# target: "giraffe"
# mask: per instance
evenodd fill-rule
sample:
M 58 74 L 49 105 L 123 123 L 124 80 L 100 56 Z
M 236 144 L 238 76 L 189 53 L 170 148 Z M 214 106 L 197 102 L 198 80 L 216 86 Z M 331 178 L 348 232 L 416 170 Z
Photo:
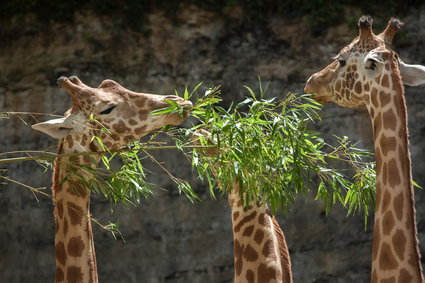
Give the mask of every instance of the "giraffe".
M 234 249 L 234 283 L 240 283 L 244 282 L 251 283 L 292 283 L 292 273 L 290 257 L 285 237 L 278 223 L 268 208 L 267 203 L 253 200 L 244 205 L 239 189 L 240 183 L 235 180 L 227 195 L 231 211 L 232 226 Z M 193 144 L 199 144 L 199 136 L 210 137 L 210 132 L 201 129 L 196 131 L 192 139 Z M 219 155 L 219 150 L 211 148 L 204 151 L 205 155 L 212 157 Z M 217 176 L 215 168 L 213 168 L 213 173 L 220 187 L 221 183 Z M 214 143 L 209 138 L 207 143 Z M 221 166 L 217 162 L 214 167 Z
M 165 96 L 133 92 L 123 87 L 113 80 L 105 80 L 96 88 L 92 88 L 84 84 L 75 75 L 69 78 L 61 76 L 58 80 L 58 85 L 66 90 L 71 99 L 72 106 L 65 114 L 64 118 L 55 119 L 33 125 L 34 129 L 45 133 L 60 140 L 58 148 L 58 154 L 103 151 L 104 147 L 110 150 L 119 148 L 142 137 L 151 131 L 165 125 L 178 125 L 186 118 L 192 103 L 176 96 Z M 94 168 L 101 157 L 97 155 L 93 158 L 83 155 L 69 157 L 65 156 L 55 158 L 52 182 L 52 192 L 54 204 L 55 232 L 55 259 L 56 265 L 55 282 L 98 282 L 97 268 L 90 216 L 90 189 L 87 182 L 83 182 L 77 175 L 87 179 L 91 177 L 77 168 L 79 164 Z M 170 100 L 178 102 L 185 110 L 182 118 L 177 113 L 161 115 L 148 115 L 151 111 L 169 106 L 164 100 Z M 103 146 L 95 140 L 92 136 L 98 136 L 102 140 Z M 92 120 L 93 115 L 97 122 Z
M 362 16 L 359 21 L 359 36 L 354 38 L 352 42 L 341 50 L 332 63 L 320 71 L 312 75 L 307 81 L 304 92 L 314 94 L 314 99 L 323 104 L 333 102 L 342 107 L 356 107 L 365 104 L 372 122 L 377 175 L 377 187 L 372 254 L 371 282 L 401 282 L 424 282 L 419 252 L 415 217 L 414 198 L 408 137 L 407 116 L 403 83 L 412 86 L 425 83 L 425 66 L 405 64 L 389 46 L 395 34 L 403 24 L 397 19 L 392 18 L 383 32 L 376 36 L 372 30 L 372 18 L 368 16 Z
M 235 182 L 234 186 L 228 195 L 232 218 L 232 225 L 234 245 L 234 282 L 263 283 L 273 283 L 275 282 L 292 283 L 292 274 L 290 257 L 284 234 L 275 218 L 269 210 L 266 203 L 252 201 L 244 207 L 240 197 L 239 184 Z

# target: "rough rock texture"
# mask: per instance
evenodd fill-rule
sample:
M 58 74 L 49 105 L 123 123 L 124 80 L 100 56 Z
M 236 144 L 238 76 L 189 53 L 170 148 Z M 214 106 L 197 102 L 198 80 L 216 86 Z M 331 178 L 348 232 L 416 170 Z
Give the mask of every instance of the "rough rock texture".
M 257 76 L 271 81 L 269 96 L 279 96 L 289 91 L 301 92 L 305 81 L 309 75 L 326 64 L 358 32 L 344 24 L 330 28 L 320 37 L 312 37 L 308 26 L 300 19 L 269 18 L 266 25 L 258 25 L 245 20 L 237 8 L 222 16 L 188 5 L 173 21 L 161 10 L 151 14 L 144 25 L 144 33 L 120 28 L 108 18 L 85 14 L 77 14 L 73 23 L 41 24 L 30 17 L 1 22 L 2 41 L 0 48 L 0 111 L 26 111 L 62 114 L 70 104 L 65 92 L 56 86 L 56 79 L 61 75 L 77 75 L 89 85 L 97 85 L 105 78 L 114 79 L 130 89 L 147 92 L 169 94 L 178 89 L 203 81 L 209 86 L 221 84 L 226 102 L 241 100 L 244 94 L 242 85 L 257 86 Z M 169 190 L 159 192 L 155 198 L 145 201 L 138 208 L 115 206 L 111 210 L 108 202 L 98 197 L 92 199 L 93 216 L 103 221 L 118 220 L 126 243 L 115 239 L 107 232 L 95 226 L 95 236 L 100 282 L 231 282 L 233 270 L 232 243 L 229 209 L 225 200 L 219 201 L 210 200 L 206 186 L 198 182 L 191 172 L 190 167 L 176 151 L 157 154 L 178 177 L 189 179 L 204 200 L 194 205 L 178 194 L 174 184 L 163 176 L 160 170 L 150 165 L 157 174 L 150 180 Z M 294 282 L 365 282 L 369 281 L 372 221 L 365 232 L 362 217 L 345 217 L 346 211 L 338 207 L 326 217 L 322 204 L 307 197 L 297 201 L 280 221 L 286 236 L 292 258 Z M 51 200 L 38 195 L 39 201 L 27 189 L 10 184 L 0 184 L 0 277 L 2 282 L 52 282 L 54 275 L 54 228 Z M 425 107 L 424 87 L 410 88 L 406 87 L 414 180 L 425 186 L 425 142 Z M 372 149 L 371 128 L 365 109 L 349 110 L 330 105 L 325 107 L 326 118 L 320 128 L 330 139 L 332 132 L 360 141 L 360 146 Z M 6 120 L 0 120 L 0 152 L 27 149 L 39 150 L 55 144 L 54 140 L 33 131 L 20 119 L 14 117 Z M 425 8 L 415 10 L 404 20 L 406 24 L 402 33 L 397 39 L 395 47 L 407 63 L 425 63 L 425 33 L 424 28 Z M 0 167 L 9 169 L 8 175 L 21 182 L 37 187 L 49 187 L 51 171 L 46 172 L 34 162 L 25 162 Z M 416 190 L 416 204 L 421 252 L 425 255 L 425 191 Z M 36 121 L 31 117 L 22 116 L 29 125 Z

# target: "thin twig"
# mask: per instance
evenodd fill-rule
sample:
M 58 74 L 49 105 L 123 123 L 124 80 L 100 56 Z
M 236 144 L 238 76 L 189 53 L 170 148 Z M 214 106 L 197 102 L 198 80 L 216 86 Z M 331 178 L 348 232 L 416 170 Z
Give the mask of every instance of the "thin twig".
M 24 187 L 32 191 L 32 192 L 39 193 L 50 198 L 52 198 L 52 196 L 44 192 L 40 189 L 35 188 L 28 185 L 22 183 L 18 181 L 11 179 L 7 177 L 3 176 L 0 175 L 0 179 L 1 178 L 9 182 L 11 182 Z
M 152 147 L 136 148 L 131 148 L 115 150 L 105 151 L 93 152 L 89 152 L 71 153 L 63 154 L 47 153 L 50 155 L 44 155 L 32 156 L 22 157 L 8 158 L 0 159 L 0 164 L 4 164 L 8 163 L 28 161 L 41 160 L 51 160 L 57 157 L 68 157 L 86 155 L 101 155 L 113 153 L 118 153 L 136 151 L 142 150 L 144 151 L 163 150 L 178 149 L 182 148 L 187 149 L 202 149 L 213 148 L 217 146 L 185 146 L 181 147 L 173 146 L 161 146 L 157 147 L 153 146 Z M 1 155 L 7 154 L 6 152 Z

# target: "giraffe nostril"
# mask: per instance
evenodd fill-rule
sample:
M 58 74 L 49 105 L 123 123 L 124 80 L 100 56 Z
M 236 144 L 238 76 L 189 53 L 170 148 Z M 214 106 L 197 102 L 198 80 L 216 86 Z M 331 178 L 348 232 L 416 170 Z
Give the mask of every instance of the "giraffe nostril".
M 77 83 L 79 80 L 77 76 L 73 75 L 74 76 L 69 77 L 69 80 L 74 83 Z
M 67 80 L 68 78 L 64 76 L 62 76 L 57 79 L 57 83 L 60 87 L 60 84 Z

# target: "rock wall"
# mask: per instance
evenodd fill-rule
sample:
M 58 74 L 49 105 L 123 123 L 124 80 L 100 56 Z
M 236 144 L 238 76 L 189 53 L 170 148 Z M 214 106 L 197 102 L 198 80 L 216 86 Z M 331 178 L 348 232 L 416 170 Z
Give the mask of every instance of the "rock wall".
M 207 86 L 222 85 L 225 102 L 239 101 L 245 96 L 242 85 L 257 86 L 257 76 L 270 81 L 269 96 L 281 96 L 288 91 L 301 92 L 306 78 L 329 62 L 334 55 L 358 33 L 346 23 L 330 28 L 319 37 L 312 36 L 309 26 L 302 19 L 268 18 L 263 25 L 245 20 L 242 11 L 236 7 L 221 15 L 188 5 L 173 19 L 161 11 L 156 11 L 143 21 L 143 32 L 122 28 L 109 18 L 86 13 L 76 14 L 74 22 L 43 24 L 30 17 L 2 21 L 0 28 L 0 111 L 25 111 L 62 114 L 70 104 L 66 94 L 55 85 L 59 75 L 78 75 L 87 84 L 95 86 L 108 77 L 132 90 L 168 94 L 187 85 L 192 86 L 201 81 Z M 189 164 L 175 151 L 158 153 L 158 159 L 166 162 L 167 168 L 180 177 L 190 180 L 203 200 L 193 205 L 177 192 L 175 185 L 161 174 L 160 169 L 148 164 L 156 174 L 151 181 L 166 189 L 137 207 L 112 206 L 101 197 L 94 197 L 92 203 L 93 217 L 105 222 L 118 220 L 125 242 L 115 239 L 102 228 L 94 227 L 100 282 L 232 282 L 233 272 L 232 241 L 229 209 L 225 199 L 211 201 L 206 185 L 200 183 L 192 173 Z M 322 204 L 308 196 L 298 200 L 279 221 L 287 237 L 293 264 L 294 282 L 368 282 L 370 272 L 372 218 L 365 231 L 362 216 L 346 217 L 346 211 L 338 206 L 326 217 Z M 54 227 L 51 200 L 9 183 L 0 185 L 0 277 L 2 282 L 52 282 L 54 275 Z M 319 128 L 329 139 L 333 133 L 361 142 L 360 146 L 372 149 L 371 128 L 365 109 L 350 110 L 328 105 L 323 109 L 327 116 Z M 406 87 L 414 180 L 425 186 L 425 143 L 425 107 L 424 87 L 411 88 Z M 36 120 L 28 116 L 14 117 L 0 121 L 0 152 L 25 149 L 40 150 L 54 145 L 56 141 L 29 129 Z M 425 21 L 425 8 L 412 8 L 403 31 L 396 39 L 395 47 L 406 63 L 425 63 L 425 31 L 422 27 Z M 34 162 L 7 164 L 8 175 L 21 182 L 49 190 L 51 171 L 46 172 Z M 416 207 L 422 255 L 425 247 L 425 191 L 416 190 Z M 360 12 L 347 10 L 349 16 L 356 19 Z

